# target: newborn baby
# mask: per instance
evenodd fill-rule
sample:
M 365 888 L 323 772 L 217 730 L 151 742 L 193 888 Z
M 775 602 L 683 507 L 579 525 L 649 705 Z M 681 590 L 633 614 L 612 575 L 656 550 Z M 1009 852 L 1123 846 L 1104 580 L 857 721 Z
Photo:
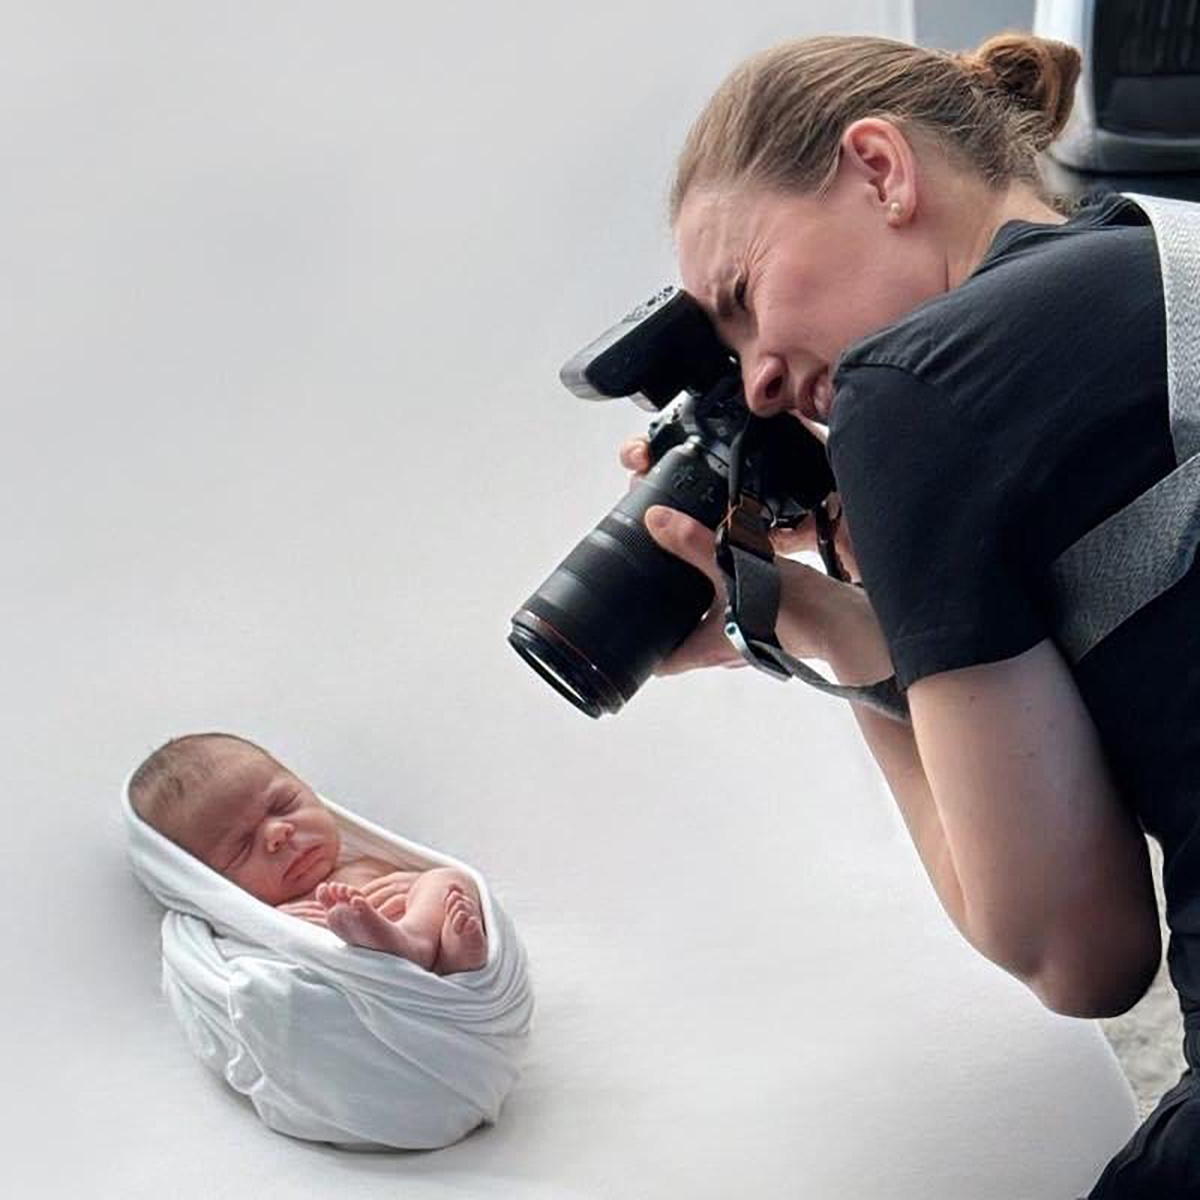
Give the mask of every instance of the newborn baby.
M 197 858 L 268 905 L 330 929 L 349 944 L 398 955 L 440 976 L 479 969 L 487 962 L 487 945 L 478 890 L 469 874 L 456 868 L 440 867 L 421 871 L 396 869 L 392 864 L 369 857 L 342 859 L 340 837 L 332 815 L 310 788 L 258 745 L 232 734 L 194 734 L 169 741 L 141 764 L 129 783 L 130 800 L 139 817 Z

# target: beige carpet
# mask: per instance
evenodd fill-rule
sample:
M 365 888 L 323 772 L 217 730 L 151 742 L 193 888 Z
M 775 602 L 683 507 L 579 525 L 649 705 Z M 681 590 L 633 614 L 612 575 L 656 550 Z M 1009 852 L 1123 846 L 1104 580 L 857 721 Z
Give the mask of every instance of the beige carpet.
M 1155 1106 L 1160 1096 L 1176 1082 L 1185 1066 L 1181 1051 L 1182 1025 L 1175 993 L 1169 982 L 1164 963 L 1147 995 L 1126 1014 L 1099 1022 L 1114 1049 L 1134 1091 L 1143 1117 Z M 1156 842 L 1149 840 L 1160 912 L 1163 908 L 1161 880 L 1161 853 Z M 1164 924 L 1164 946 L 1166 939 L 1166 929 Z

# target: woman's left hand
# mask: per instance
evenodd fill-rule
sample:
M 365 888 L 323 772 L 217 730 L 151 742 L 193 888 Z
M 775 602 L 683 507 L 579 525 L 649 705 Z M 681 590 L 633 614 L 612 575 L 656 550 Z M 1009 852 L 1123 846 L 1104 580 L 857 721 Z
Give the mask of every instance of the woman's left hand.
M 819 658 L 833 663 L 832 649 L 853 650 L 854 671 L 881 671 L 874 680 L 890 675 L 890 660 L 875 616 L 861 589 L 834 579 L 808 565 L 786 558 L 777 558 L 775 564 L 780 576 L 780 603 L 775 633 L 784 649 L 795 658 Z M 694 631 L 658 667 L 655 674 L 668 675 L 707 666 L 740 666 L 746 662 L 725 634 L 726 589 L 723 576 L 716 563 L 714 534 L 709 528 L 685 514 L 657 504 L 646 512 L 646 526 L 652 537 L 664 549 L 694 566 L 712 581 L 716 594 L 711 608 Z
M 817 552 L 817 532 L 815 518 L 810 514 L 793 529 L 777 529 L 770 531 L 769 535 L 775 552 L 781 555 L 788 555 L 804 551 Z M 838 557 L 851 580 L 858 581 L 860 576 L 848 525 L 844 517 L 839 496 L 835 491 L 825 503 L 834 513 L 834 544 Z

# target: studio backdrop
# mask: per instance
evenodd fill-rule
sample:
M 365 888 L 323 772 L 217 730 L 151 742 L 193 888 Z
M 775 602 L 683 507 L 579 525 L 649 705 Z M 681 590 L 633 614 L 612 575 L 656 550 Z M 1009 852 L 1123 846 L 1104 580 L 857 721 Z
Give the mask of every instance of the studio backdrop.
M 510 614 L 628 486 L 616 450 L 647 418 L 626 401 L 589 405 L 564 391 L 556 375 L 566 357 L 675 275 L 665 202 L 674 153 L 705 98 L 740 57 L 787 36 L 830 31 L 913 35 L 909 5 L 854 0 L 839 5 L 610 0 L 600 3 L 56 2 L 7 4 L 0 53 L 3 302 L 0 611 L 7 830 L 3 1026 L 9 1187 L 18 1196 L 241 1196 L 570 1197 L 1057 1198 L 1082 1193 L 1133 1126 L 1133 1100 L 1096 1029 L 1046 1014 L 1022 988 L 966 950 L 943 917 L 845 706 L 746 669 L 652 681 L 616 716 L 592 722 L 551 691 L 506 645 Z M 118 808 L 126 773 L 166 737 L 208 728 L 254 737 L 327 795 L 400 834 L 478 865 L 526 938 L 538 1001 L 529 1061 L 496 1126 L 434 1155 L 352 1155 L 278 1137 L 192 1057 L 159 992 L 158 909 L 127 871 Z

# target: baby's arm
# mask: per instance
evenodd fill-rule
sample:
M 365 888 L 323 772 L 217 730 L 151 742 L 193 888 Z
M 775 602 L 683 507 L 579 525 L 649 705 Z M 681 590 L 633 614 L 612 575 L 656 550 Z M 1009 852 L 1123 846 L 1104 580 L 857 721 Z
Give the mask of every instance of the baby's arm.
M 314 899 L 304 899 L 277 905 L 277 910 L 300 918 L 323 927 L 328 927 L 328 923 L 325 908 Z

